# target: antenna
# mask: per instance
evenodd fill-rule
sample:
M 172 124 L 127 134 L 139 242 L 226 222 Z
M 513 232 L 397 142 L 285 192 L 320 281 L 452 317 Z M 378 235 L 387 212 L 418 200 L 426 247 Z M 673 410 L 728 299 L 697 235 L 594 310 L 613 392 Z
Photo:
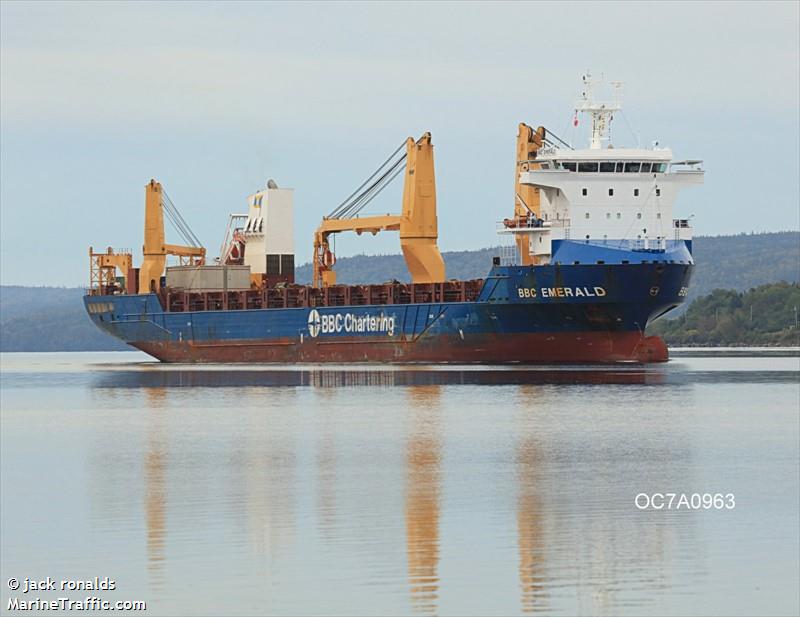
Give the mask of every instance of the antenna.
M 612 103 L 596 101 L 594 97 L 594 89 L 596 84 L 602 84 L 602 74 L 601 79 L 598 83 L 592 77 L 588 70 L 583 77 L 584 88 L 581 97 L 575 107 L 576 116 L 580 112 L 589 114 L 591 118 L 591 128 L 590 149 L 598 149 L 602 148 L 602 142 L 610 140 L 610 124 L 613 119 L 614 112 L 621 110 L 622 87 L 623 82 L 616 81 L 611 83 L 614 90 L 614 99 Z

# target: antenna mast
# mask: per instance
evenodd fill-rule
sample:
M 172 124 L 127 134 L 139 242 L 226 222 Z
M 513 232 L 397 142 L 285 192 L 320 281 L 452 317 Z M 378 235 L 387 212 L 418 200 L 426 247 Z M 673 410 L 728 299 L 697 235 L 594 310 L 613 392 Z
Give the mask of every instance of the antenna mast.
M 583 77 L 584 89 L 575 109 L 576 114 L 580 112 L 587 113 L 591 116 L 591 130 L 590 149 L 601 149 L 603 141 L 608 141 L 610 137 L 610 124 L 613 119 L 614 112 L 621 110 L 622 82 L 610 82 L 614 89 L 614 103 L 595 102 L 594 91 L 595 82 L 588 71 Z

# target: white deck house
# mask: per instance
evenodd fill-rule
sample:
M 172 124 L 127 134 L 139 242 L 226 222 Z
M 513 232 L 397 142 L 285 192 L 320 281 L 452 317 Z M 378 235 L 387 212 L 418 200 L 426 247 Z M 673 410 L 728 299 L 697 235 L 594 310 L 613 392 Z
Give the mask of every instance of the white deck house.
M 608 105 L 595 102 L 592 97 L 591 79 L 587 75 L 584 79 L 586 87 L 582 101 L 576 106 L 576 112 L 588 113 L 592 120 L 590 147 L 585 149 L 573 149 L 567 146 L 541 148 L 530 164 L 530 170 L 519 173 L 521 184 L 532 185 L 540 190 L 540 221 L 530 219 L 527 226 L 501 229 L 500 233 L 529 235 L 531 254 L 543 257 L 552 254 L 552 241 L 568 240 L 610 245 L 622 248 L 664 249 L 668 241 L 691 240 L 689 220 L 673 220 L 673 205 L 680 188 L 703 183 L 704 173 L 699 160 L 673 162 L 672 150 L 665 148 L 619 148 L 609 144 L 608 129 L 614 113 L 620 109 L 619 103 Z

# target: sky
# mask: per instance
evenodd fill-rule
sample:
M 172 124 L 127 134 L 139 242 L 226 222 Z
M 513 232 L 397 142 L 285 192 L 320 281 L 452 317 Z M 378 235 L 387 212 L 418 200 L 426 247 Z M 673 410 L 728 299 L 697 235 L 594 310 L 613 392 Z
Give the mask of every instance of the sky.
M 676 159 L 704 159 L 705 185 L 684 190 L 677 199 L 675 216 L 692 216 L 696 235 L 800 229 L 800 15 L 798 2 L 620 3 L 216 3 L 4 2 L 0 3 L 0 283 L 71 286 L 88 284 L 88 247 L 134 248 L 136 264 L 142 258 L 144 185 L 156 177 L 213 257 L 219 252 L 229 213 L 245 211 L 245 198 L 272 178 L 282 187 L 295 188 L 295 248 L 298 264 L 309 260 L 314 228 L 406 138 L 431 130 L 435 152 L 440 247 L 444 250 L 476 249 L 498 244 L 494 224 L 512 212 L 515 140 L 518 122 L 544 126 L 582 146 L 587 137 L 570 125 L 584 72 L 624 82 L 624 119 L 613 127 L 614 144 L 671 146 Z M 369 237 L 340 234 L 336 241 L 338 256 L 400 252 L 396 233 Z M 400 212 L 402 185 L 398 180 L 371 205 L 369 213 Z M 168 229 L 168 242 L 181 241 Z

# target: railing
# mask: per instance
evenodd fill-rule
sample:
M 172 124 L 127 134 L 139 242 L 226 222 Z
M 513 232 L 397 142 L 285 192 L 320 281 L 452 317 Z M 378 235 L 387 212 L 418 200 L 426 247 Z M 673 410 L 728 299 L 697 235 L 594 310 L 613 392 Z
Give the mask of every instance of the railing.
M 662 252 L 666 250 L 666 237 L 658 237 L 656 238 L 639 238 L 633 241 L 632 242 L 632 250 L 643 251 Z
M 570 219 L 557 219 L 553 220 L 535 219 L 531 217 L 524 217 L 517 219 L 505 219 L 501 221 L 496 221 L 496 231 L 502 232 L 518 230 L 525 231 L 545 231 L 553 229 L 568 229 L 570 226 Z
M 365 306 L 398 304 L 471 302 L 477 299 L 483 286 L 484 279 L 475 279 L 434 283 L 390 283 L 379 285 L 341 285 L 319 288 L 306 285 L 287 285 L 279 287 L 234 291 L 189 291 L 166 289 L 164 299 L 165 311 L 170 313 L 208 311 L 328 307 L 343 306 Z
M 519 248 L 516 243 L 511 245 L 502 245 L 499 247 L 500 251 L 500 261 L 502 266 L 516 265 L 521 263 Z

